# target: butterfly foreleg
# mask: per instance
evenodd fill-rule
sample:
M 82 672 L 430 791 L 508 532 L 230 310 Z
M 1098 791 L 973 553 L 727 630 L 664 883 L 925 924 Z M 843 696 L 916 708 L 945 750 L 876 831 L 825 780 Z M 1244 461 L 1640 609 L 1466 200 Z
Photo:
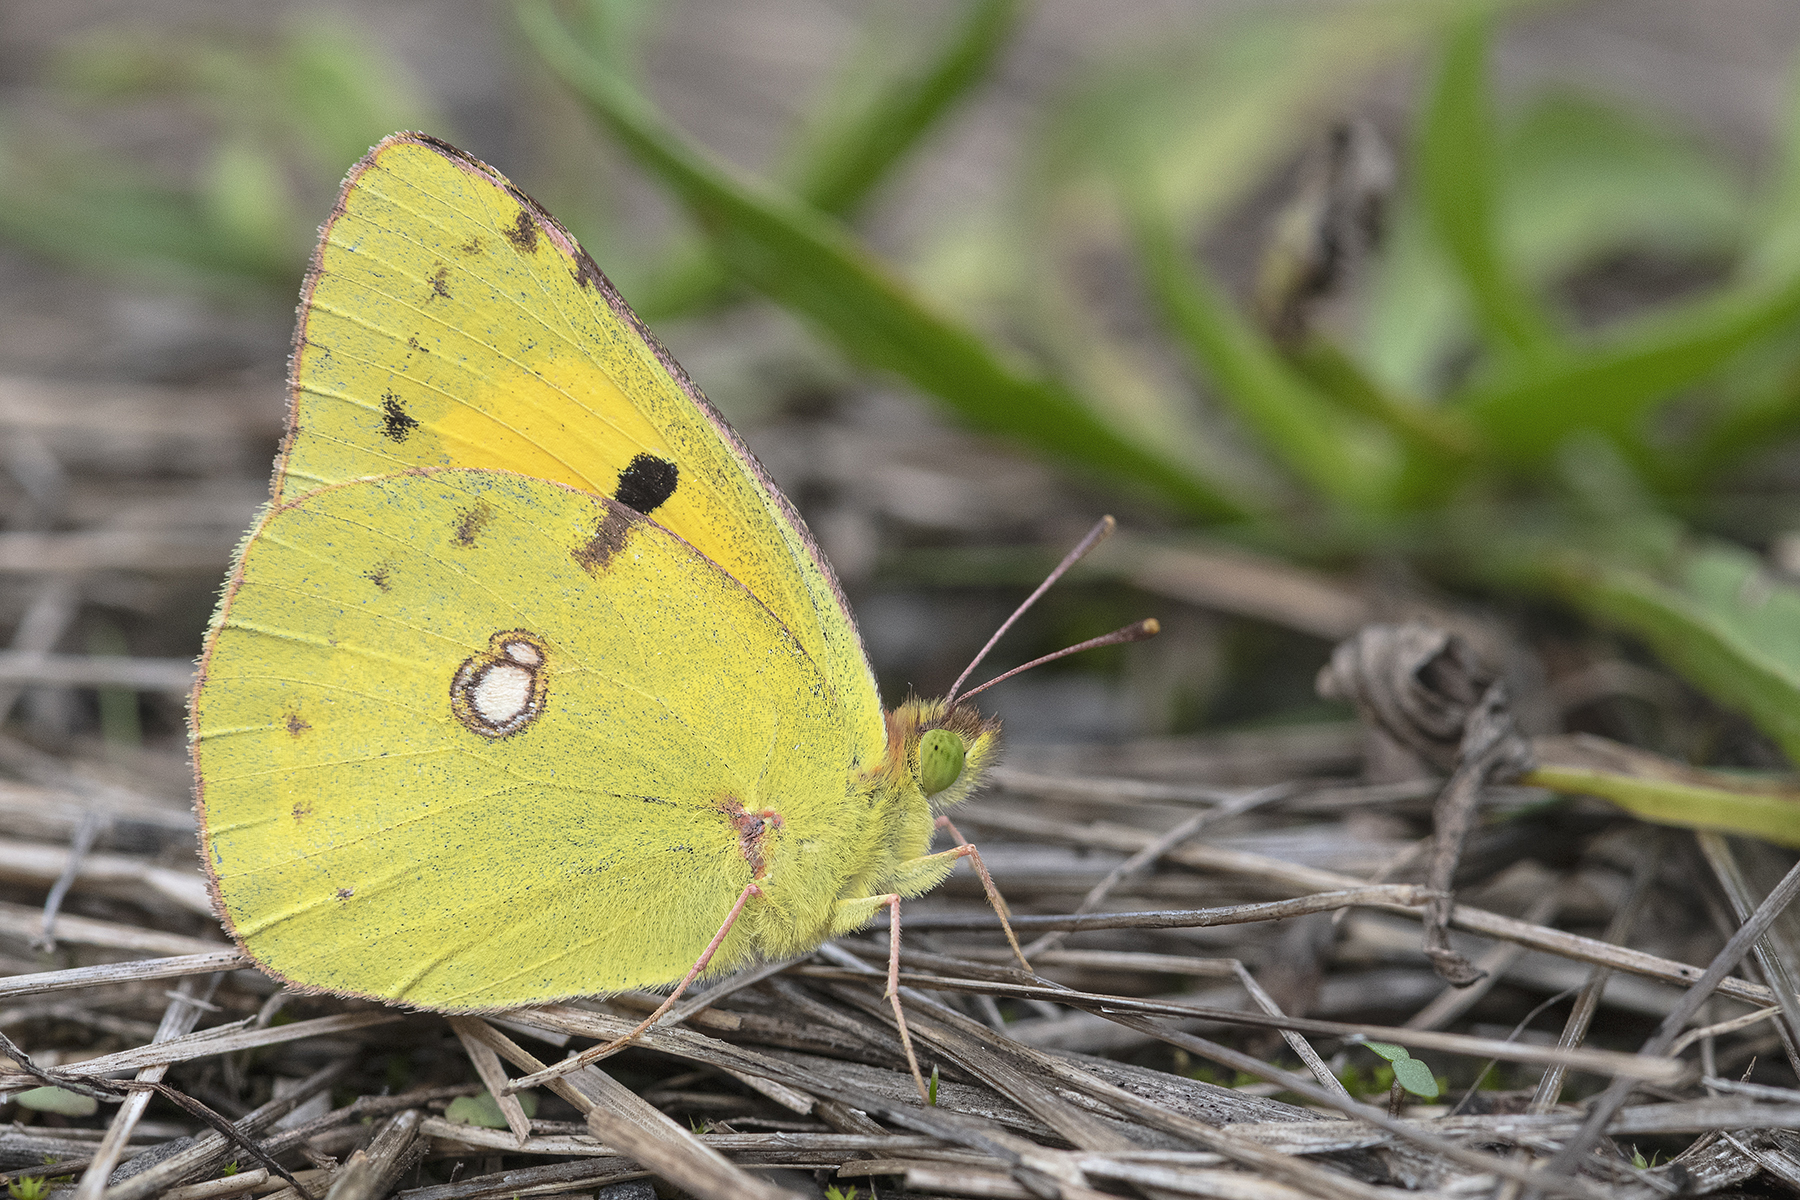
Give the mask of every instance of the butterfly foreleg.
M 929 1105 L 931 1101 L 911 1043 L 910 1034 L 900 1001 L 898 981 L 900 937 L 900 893 L 842 899 L 833 906 L 832 937 L 861 928 L 884 906 L 889 911 L 889 958 L 885 996 L 892 1007 L 903 1051 L 923 1102 Z
M 967 840 L 947 817 L 941 815 L 936 818 L 937 827 L 947 830 L 958 845 L 953 849 L 900 863 L 897 874 L 904 874 L 947 859 L 968 858 L 979 876 L 987 899 L 999 919 L 1006 938 L 1018 962 L 1028 973 L 1033 970 L 1016 937 L 1009 920 L 1010 911 L 975 846 Z

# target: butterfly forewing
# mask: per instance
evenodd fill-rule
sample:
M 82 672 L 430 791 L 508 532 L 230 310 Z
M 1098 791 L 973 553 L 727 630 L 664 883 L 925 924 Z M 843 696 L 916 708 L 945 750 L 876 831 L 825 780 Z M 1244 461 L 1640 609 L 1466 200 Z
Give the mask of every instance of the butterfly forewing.
M 352 172 L 322 238 L 306 288 L 294 355 L 290 433 L 276 479 L 277 500 L 292 499 L 322 485 L 424 467 L 481 467 L 513 471 L 615 499 L 645 513 L 707 555 L 761 601 L 815 661 L 855 735 L 846 769 L 865 769 L 881 758 L 885 737 L 879 701 L 853 622 L 835 581 L 804 526 L 729 428 L 637 321 L 564 229 L 492 169 L 430 138 L 405 133 L 385 140 Z

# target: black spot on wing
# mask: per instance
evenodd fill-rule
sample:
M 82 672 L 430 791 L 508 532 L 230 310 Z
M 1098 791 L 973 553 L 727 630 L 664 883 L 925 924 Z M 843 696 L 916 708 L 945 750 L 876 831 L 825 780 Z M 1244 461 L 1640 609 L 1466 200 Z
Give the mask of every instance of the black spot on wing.
M 451 299 L 451 294 L 447 285 L 447 267 L 440 266 L 431 279 L 433 296 L 426 299 L 438 298 Z
M 535 253 L 539 232 L 538 226 L 528 211 L 522 207 L 519 211 L 513 226 L 504 231 L 504 236 L 521 253 L 530 254 Z
M 481 531 L 493 516 L 493 510 L 487 503 L 483 502 L 458 512 L 458 517 L 453 533 L 454 540 L 459 546 L 472 547 Z
M 676 489 L 679 473 L 676 464 L 669 460 L 647 454 L 638 454 L 620 474 L 614 497 L 619 503 L 647 515 L 666 502 Z
M 483 246 L 479 237 L 471 237 L 467 243 L 457 247 L 458 251 L 467 256 L 473 256 L 482 252 Z
M 577 255 L 577 262 L 572 274 L 578 285 L 600 292 L 604 292 L 604 276 L 590 256 L 584 252 Z
M 596 575 L 605 569 L 614 555 L 623 548 L 632 527 L 637 521 L 636 515 L 626 508 L 607 506 L 606 512 L 592 537 L 576 545 L 571 551 L 573 559 L 591 575 Z
M 384 561 L 369 571 L 364 573 L 364 577 L 374 584 L 380 591 L 387 592 L 392 588 L 392 579 L 393 563 Z
M 384 436 L 397 443 L 404 442 L 409 434 L 419 426 L 419 421 L 406 412 L 397 393 L 390 391 L 384 394 L 382 404 L 382 431 Z

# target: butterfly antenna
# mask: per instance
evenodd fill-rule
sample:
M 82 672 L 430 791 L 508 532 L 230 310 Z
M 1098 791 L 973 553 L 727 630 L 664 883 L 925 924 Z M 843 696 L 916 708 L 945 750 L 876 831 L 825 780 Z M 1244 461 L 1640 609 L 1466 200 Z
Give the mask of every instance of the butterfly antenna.
M 1001 625 L 958 677 L 943 702 L 946 714 L 956 706 L 960 689 L 1001 638 L 1038 599 L 1071 568 L 1110 535 L 1116 527 L 1116 519 L 1109 515 L 1101 518 L 1076 547 L 1072 549 L 1038 587 Z M 1070 653 L 1089 646 L 1085 643 L 1060 653 Z M 998 679 L 982 686 L 992 686 Z
M 1147 618 L 1105 635 L 1094 638 L 1041 657 L 1009 671 L 965 693 L 960 699 L 966 700 L 1004 681 L 1033 668 L 1086 650 L 1146 640 L 1160 632 L 1160 624 L 1155 618 Z

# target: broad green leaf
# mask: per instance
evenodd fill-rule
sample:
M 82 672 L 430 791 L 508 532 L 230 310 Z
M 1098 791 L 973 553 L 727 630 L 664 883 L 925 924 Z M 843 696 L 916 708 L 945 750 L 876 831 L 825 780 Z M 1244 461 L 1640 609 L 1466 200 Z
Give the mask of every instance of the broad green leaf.
M 1404 1047 L 1396 1044 L 1370 1040 L 1366 1040 L 1362 1044 L 1370 1050 L 1391 1063 L 1410 1059 L 1410 1052 Z
M 1745 183 L 1699 141 L 1674 128 L 1580 93 L 1556 88 L 1531 98 L 1505 133 L 1498 161 L 1498 235 L 1503 254 L 1530 286 L 1550 286 L 1603 257 L 1625 250 L 1647 251 L 1662 257 L 1723 259 L 1742 248 L 1752 210 Z
M 1155 494 L 1195 516 L 1216 517 L 1243 515 L 1243 505 L 1192 467 L 1129 438 L 1101 419 L 1064 386 L 1008 363 L 971 332 L 934 311 L 833 222 L 816 211 L 739 176 L 669 125 L 647 101 L 580 49 L 542 0 L 527 0 L 517 9 L 532 44 L 627 148 L 688 206 L 734 274 L 822 329 L 847 356 L 864 366 L 896 372 L 942 400 L 976 428 L 1009 435 L 1089 472 L 1104 474 L 1137 490 Z
M 1435 1099 L 1441 1093 L 1435 1078 L 1427 1063 L 1410 1057 L 1393 1061 L 1392 1067 L 1396 1081 L 1408 1092 L 1425 1099 Z
M 1382 252 L 1373 264 L 1364 298 L 1367 306 L 1357 355 L 1372 377 L 1388 389 L 1420 395 L 1435 401 L 1451 388 L 1451 370 L 1464 370 L 1476 341 L 1476 323 L 1467 288 L 1462 286 L 1452 261 L 1413 197 L 1403 194 L 1395 199 Z
M 1363 1045 L 1388 1061 L 1391 1065 L 1396 1082 L 1408 1092 L 1426 1099 L 1435 1099 L 1439 1094 L 1439 1088 L 1433 1075 L 1427 1064 L 1412 1057 L 1406 1048 L 1395 1044 L 1375 1041 L 1363 1041 Z
M 1425 105 L 1418 151 L 1419 191 L 1432 224 L 1459 269 L 1482 325 L 1500 346 L 1529 361 L 1551 352 L 1555 342 L 1548 320 L 1502 255 L 1497 220 L 1499 166 L 1497 137 L 1487 81 L 1488 15 L 1478 14 L 1462 22 L 1451 34 L 1435 89 Z
M 1520 464 L 1542 461 L 1574 430 L 1586 428 L 1635 440 L 1640 420 L 1658 403 L 1710 374 L 1739 353 L 1763 339 L 1784 331 L 1800 314 L 1800 274 L 1775 287 L 1753 284 L 1640 319 L 1591 349 L 1528 369 L 1509 382 L 1491 384 L 1468 395 L 1460 404 L 1498 454 Z
M 1598 555 L 1563 554 L 1552 562 L 1552 583 L 1566 598 L 1597 621 L 1634 633 L 1692 684 L 1726 707 L 1743 713 L 1784 750 L 1790 760 L 1800 764 L 1800 588 L 1771 577 L 1755 554 L 1719 541 L 1696 541 L 1678 551 L 1670 562 L 1660 568 L 1615 564 Z

